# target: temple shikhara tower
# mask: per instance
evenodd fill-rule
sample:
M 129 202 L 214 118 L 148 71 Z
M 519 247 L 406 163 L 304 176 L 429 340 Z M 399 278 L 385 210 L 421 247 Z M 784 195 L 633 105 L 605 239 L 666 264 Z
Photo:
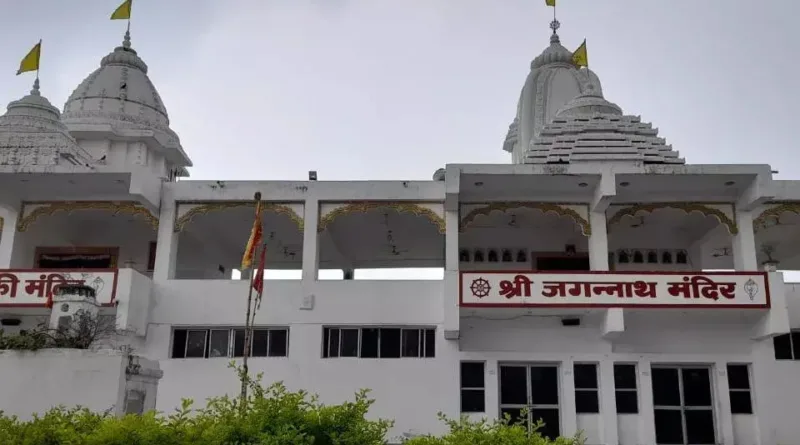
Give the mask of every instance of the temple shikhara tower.
M 172 411 L 182 400 L 238 393 L 238 379 L 226 364 L 247 354 L 251 373 L 263 372 L 265 383 L 282 380 L 290 389 L 306 389 L 327 402 L 342 402 L 360 388 L 370 388 L 376 401 L 371 415 L 395 419 L 391 443 L 411 435 L 444 431 L 436 413 L 492 418 L 529 411 L 526 421 L 544 420 L 547 436 L 583 434 L 592 445 L 687 444 L 771 445 L 798 443 L 800 395 L 800 335 L 800 285 L 786 282 L 783 271 L 800 270 L 800 181 L 775 179 L 770 165 L 690 164 L 647 119 L 604 96 L 600 78 L 576 52 L 562 44 L 555 19 L 543 50 L 520 75 L 521 93 L 502 147 L 511 156 L 508 164 L 448 164 L 428 180 L 328 182 L 318 180 L 227 182 L 188 180 L 190 160 L 170 122 L 168 112 L 128 32 L 120 45 L 89 67 L 61 111 L 47 100 L 47 84 L 38 80 L 0 118 L 0 337 L 27 335 L 39 329 L 64 330 L 83 317 L 108 325 L 107 335 L 74 347 L 53 344 L 37 351 L 0 350 L 0 410 L 25 417 L 60 403 L 116 412 Z M 252 337 L 245 351 L 245 304 L 254 271 L 240 266 L 253 221 L 255 192 L 261 193 L 262 242 L 267 248 L 263 306 L 256 312 Z

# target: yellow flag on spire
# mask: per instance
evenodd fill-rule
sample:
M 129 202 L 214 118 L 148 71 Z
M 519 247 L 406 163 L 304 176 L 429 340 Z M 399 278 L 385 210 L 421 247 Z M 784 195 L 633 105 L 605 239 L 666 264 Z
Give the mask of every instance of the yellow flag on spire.
M 572 59 L 573 63 L 579 67 L 588 67 L 588 56 L 586 44 L 586 40 L 584 39 L 583 43 L 574 51 L 572 55 Z
M 41 46 L 41 39 L 28 53 L 22 60 L 20 64 L 19 70 L 17 71 L 17 75 L 26 72 L 34 71 L 38 71 L 40 62 Z
M 132 0 L 125 0 L 112 14 L 110 18 L 112 20 L 129 20 L 131 16 L 131 12 Z
M 546 5 L 548 6 L 555 7 L 556 5 L 556 0 L 545 0 Z

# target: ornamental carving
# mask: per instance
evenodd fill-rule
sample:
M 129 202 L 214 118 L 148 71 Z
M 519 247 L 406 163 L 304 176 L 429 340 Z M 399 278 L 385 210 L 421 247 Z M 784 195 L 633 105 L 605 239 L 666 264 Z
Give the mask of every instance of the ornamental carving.
M 649 203 L 647 204 L 637 204 L 625 207 L 615 213 L 607 222 L 607 227 L 610 227 L 621 222 L 624 217 L 633 217 L 639 213 L 651 213 L 656 210 L 669 208 L 680 210 L 688 214 L 695 212 L 700 213 L 705 216 L 711 216 L 715 218 L 726 227 L 731 235 L 738 234 L 738 227 L 734 220 L 723 211 L 708 204 L 698 203 Z
M 440 234 L 445 234 L 445 220 L 433 210 L 416 203 L 408 202 L 381 202 L 364 201 L 360 202 L 352 202 L 336 208 L 320 218 L 318 226 L 318 232 L 322 232 L 338 217 L 354 213 L 365 213 L 373 210 L 384 209 L 392 210 L 399 213 L 409 213 L 416 216 L 420 216 L 425 218 L 435 225 Z
M 767 228 L 770 221 L 777 221 L 783 213 L 792 213 L 800 215 L 800 202 L 776 202 L 774 203 L 770 203 L 768 208 L 764 210 L 761 214 L 754 219 L 753 226 L 754 231 L 759 231 Z
M 544 214 L 553 212 L 557 215 L 571 218 L 580 228 L 583 235 L 587 236 L 591 236 L 591 225 L 587 218 L 580 214 L 574 207 L 586 207 L 582 205 L 577 205 L 550 203 L 526 202 L 497 202 L 473 209 L 466 214 L 461 220 L 459 229 L 462 233 L 479 215 L 487 216 L 492 212 L 496 211 L 505 213 L 512 210 L 526 208 L 540 211 Z
M 103 210 L 111 212 L 112 215 L 123 214 L 143 217 L 148 224 L 156 231 L 158 227 L 158 218 L 154 215 L 145 207 L 135 202 L 129 201 L 118 202 L 102 201 L 65 201 L 61 202 L 35 202 L 23 203 L 22 209 L 20 213 L 20 217 L 17 223 L 17 232 L 25 232 L 36 220 L 43 216 L 50 216 L 60 212 L 70 213 L 75 211 L 84 210 Z M 34 208 L 30 212 L 26 212 L 27 208 Z
M 228 209 L 244 207 L 255 207 L 254 201 L 233 201 L 231 202 L 186 203 L 182 203 L 195 205 L 185 213 L 176 217 L 173 229 L 176 233 L 182 231 L 188 223 L 198 216 Z M 267 212 L 286 216 L 296 224 L 298 230 L 302 231 L 304 227 L 304 219 L 290 206 L 285 204 L 266 202 L 262 201 L 261 206 L 262 210 L 262 214 Z

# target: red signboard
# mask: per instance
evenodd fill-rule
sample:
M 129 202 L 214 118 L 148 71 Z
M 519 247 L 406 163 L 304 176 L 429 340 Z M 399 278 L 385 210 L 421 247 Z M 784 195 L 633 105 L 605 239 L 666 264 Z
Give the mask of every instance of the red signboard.
M 472 271 L 460 273 L 460 307 L 637 307 L 708 308 L 770 308 L 770 298 L 767 274 L 762 272 L 718 272 L 696 273 L 672 272 L 645 273 L 641 272 L 604 272 L 544 273 L 525 271 Z
M 0 270 L 0 307 L 44 307 L 47 300 L 61 285 L 70 284 L 83 284 L 95 289 L 97 301 L 103 305 L 111 305 L 115 301 L 118 270 L 113 269 L 66 270 L 61 269 L 27 269 L 23 270 Z

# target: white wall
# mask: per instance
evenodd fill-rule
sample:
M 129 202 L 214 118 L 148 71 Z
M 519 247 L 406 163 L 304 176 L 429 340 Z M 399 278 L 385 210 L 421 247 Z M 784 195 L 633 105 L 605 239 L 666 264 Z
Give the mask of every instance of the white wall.
M 33 413 L 42 413 L 59 404 L 69 407 L 81 405 L 95 411 L 101 412 L 114 408 L 122 393 L 125 381 L 124 368 L 126 361 L 117 351 L 62 350 L 43 350 L 35 352 L 0 351 L 0 379 L 3 383 L 0 387 L 0 411 L 29 419 Z

